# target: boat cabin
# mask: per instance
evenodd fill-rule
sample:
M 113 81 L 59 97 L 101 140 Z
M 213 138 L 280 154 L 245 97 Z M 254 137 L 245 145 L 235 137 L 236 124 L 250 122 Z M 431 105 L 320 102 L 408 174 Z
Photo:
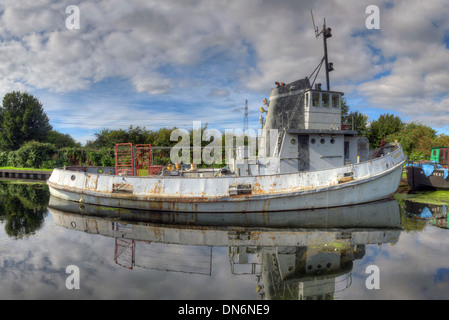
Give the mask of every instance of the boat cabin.
M 347 130 L 341 123 L 341 98 L 344 94 L 340 92 L 322 90 L 320 84 L 312 88 L 307 78 L 287 84 L 279 84 L 271 90 L 270 98 L 266 103 L 267 112 L 262 134 L 259 140 L 259 153 L 257 159 L 246 159 L 237 157 L 233 163 L 231 160 L 231 169 L 244 175 L 290 173 L 294 172 L 320 170 L 340 167 L 349 164 L 367 160 L 369 143 L 366 137 L 358 137 L 356 131 Z
M 449 168 L 449 147 L 436 147 L 431 149 L 431 155 L 430 160 L 434 162 L 439 164 L 445 168 Z

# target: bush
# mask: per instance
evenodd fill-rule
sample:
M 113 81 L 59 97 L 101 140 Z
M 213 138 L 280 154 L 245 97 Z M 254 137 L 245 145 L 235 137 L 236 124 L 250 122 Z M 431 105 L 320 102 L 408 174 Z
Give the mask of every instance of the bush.
M 8 160 L 8 156 L 9 152 L 5 151 L 1 151 L 0 154 L 0 166 L 5 166 L 9 165 L 7 164 Z
M 103 148 L 98 150 L 94 150 L 78 147 L 70 147 L 58 149 L 53 144 L 30 141 L 21 146 L 17 151 L 0 151 L 0 166 L 22 167 L 33 168 L 41 168 L 50 169 L 60 167 L 73 165 L 78 166 L 84 165 L 91 166 L 115 166 L 115 155 L 113 149 Z
M 15 151 L 9 151 L 7 157 L 7 166 L 17 167 L 21 167 L 20 166 L 17 160 L 17 152 Z
M 45 161 L 46 167 L 50 166 L 50 163 L 57 159 L 57 150 L 54 145 L 46 143 L 42 143 L 34 141 L 30 141 L 21 146 L 19 150 L 7 152 L 2 152 L 2 155 L 0 155 L 0 162 L 4 165 L 15 167 L 42 168 Z M 6 164 L 4 159 L 6 158 Z

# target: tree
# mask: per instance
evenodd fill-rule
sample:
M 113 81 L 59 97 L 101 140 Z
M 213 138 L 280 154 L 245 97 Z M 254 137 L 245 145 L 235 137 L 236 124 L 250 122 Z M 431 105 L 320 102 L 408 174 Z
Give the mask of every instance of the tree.
M 430 155 L 431 148 L 437 144 L 437 137 L 436 130 L 417 122 L 410 122 L 412 123 L 405 124 L 401 130 L 395 133 L 390 135 L 386 138 L 387 142 L 391 142 L 397 140 L 401 145 L 405 154 L 407 155 L 410 160 L 424 159 L 428 159 Z
M 49 122 L 49 119 L 43 109 L 42 104 L 37 98 L 27 93 L 15 92 L 5 94 L 3 101 L 3 105 L 0 109 L 0 122 L 1 126 L 0 135 L 0 148 L 3 150 L 18 150 L 23 143 L 31 140 L 40 141 L 45 141 L 49 132 L 52 128 Z
M 350 108 L 347 103 L 345 98 L 343 97 L 341 97 L 341 123 L 348 123 L 349 117 L 349 110 Z
M 59 132 L 55 130 L 50 130 L 48 133 L 47 137 L 46 142 L 55 145 L 58 149 L 66 147 L 81 147 L 80 143 L 75 141 L 69 134 L 64 134 Z
M 86 147 L 94 149 L 107 148 L 114 148 L 116 144 L 121 143 L 145 144 L 152 143 L 151 139 L 152 137 L 152 132 L 138 126 L 134 128 L 132 125 L 126 130 L 123 129 L 113 130 L 105 128 L 101 130 L 101 132 L 95 134 L 96 138 L 94 141 L 89 141 L 86 143 Z
M 351 111 L 346 101 L 342 96 L 341 101 L 341 124 L 348 124 L 350 129 L 357 131 L 360 135 L 365 136 L 367 135 L 367 129 L 368 117 L 360 112 L 358 111 Z
M 383 114 L 377 120 L 372 122 L 370 126 L 370 129 L 367 134 L 367 137 L 370 143 L 371 147 L 376 148 L 380 146 L 381 141 L 386 139 L 390 135 L 394 134 L 400 131 L 404 126 L 404 124 L 399 117 L 391 114 Z
M 367 134 L 367 130 L 368 116 L 365 115 L 358 111 L 353 111 L 348 114 L 348 119 L 346 123 L 350 124 L 350 129 L 353 130 L 358 131 L 359 135 L 366 136 Z

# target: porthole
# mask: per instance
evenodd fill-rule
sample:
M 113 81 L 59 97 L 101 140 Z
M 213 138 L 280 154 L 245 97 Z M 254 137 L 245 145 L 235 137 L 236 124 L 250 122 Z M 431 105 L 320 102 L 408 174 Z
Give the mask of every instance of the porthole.
M 291 139 L 291 144 L 295 144 L 296 142 L 296 140 L 295 139 Z
M 74 175 L 73 176 L 72 174 L 71 179 L 73 182 L 76 178 L 76 176 Z
M 336 143 L 335 142 L 335 139 L 331 139 L 330 142 L 332 144 Z
M 316 142 L 316 141 L 313 137 L 311 140 L 311 144 L 315 144 Z
M 324 144 L 325 143 L 325 139 L 323 137 L 320 141 L 321 144 Z

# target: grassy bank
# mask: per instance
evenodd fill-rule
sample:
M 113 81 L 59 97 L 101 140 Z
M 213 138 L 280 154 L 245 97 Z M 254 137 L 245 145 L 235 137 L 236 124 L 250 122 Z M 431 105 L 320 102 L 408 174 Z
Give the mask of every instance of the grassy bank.
M 446 190 L 427 190 L 412 192 L 410 187 L 407 182 L 406 178 L 403 178 L 400 183 L 398 188 L 394 196 L 395 199 L 399 201 L 403 200 L 407 200 L 417 202 L 429 204 L 442 205 L 449 205 L 449 190 L 445 191 Z
M 7 166 L 2 166 L 4 167 L 0 167 L 0 170 L 19 170 L 36 171 L 52 171 L 53 169 L 34 168 L 22 168 Z

